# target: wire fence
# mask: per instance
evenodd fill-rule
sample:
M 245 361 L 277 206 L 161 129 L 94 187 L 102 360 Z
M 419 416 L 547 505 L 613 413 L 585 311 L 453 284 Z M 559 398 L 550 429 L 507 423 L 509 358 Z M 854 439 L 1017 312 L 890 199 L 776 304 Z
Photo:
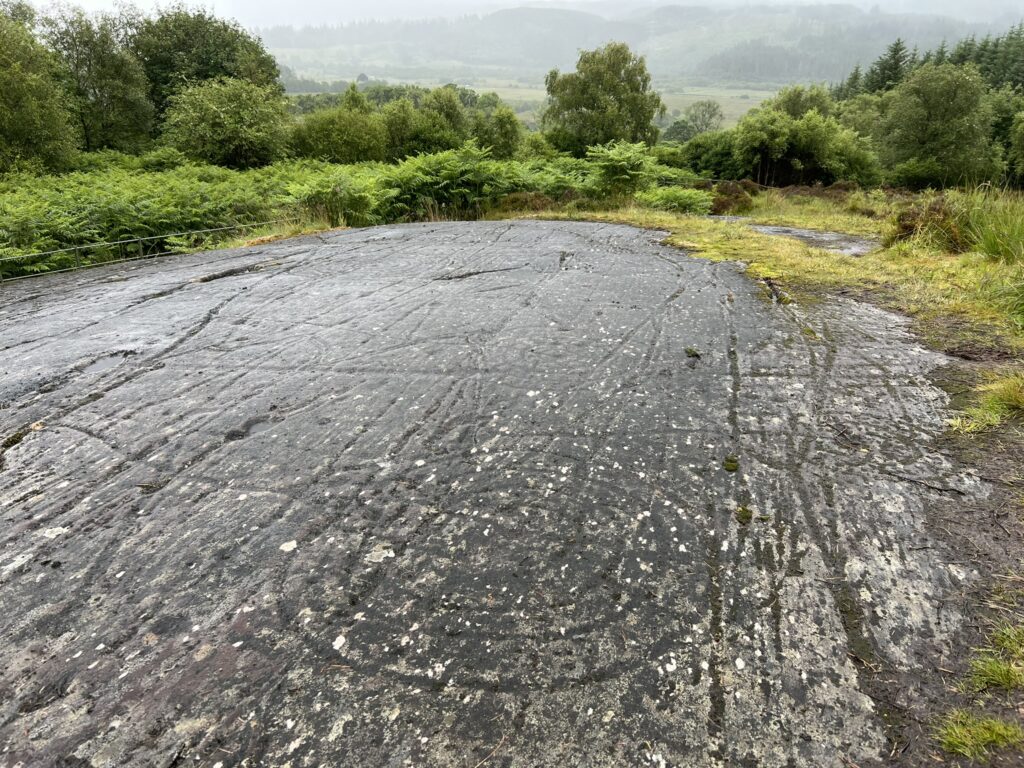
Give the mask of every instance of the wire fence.
M 0 256 L 0 284 L 40 276 L 72 271 L 109 264 L 136 261 L 164 256 L 186 253 L 208 243 L 212 236 L 232 232 L 240 232 L 283 224 L 294 223 L 295 219 L 285 218 L 276 220 L 233 225 L 229 226 L 154 235 L 104 242 L 76 245 L 45 251 L 5 256 Z M 181 243 L 170 246 L 171 240 L 187 238 L 193 242 L 191 246 Z

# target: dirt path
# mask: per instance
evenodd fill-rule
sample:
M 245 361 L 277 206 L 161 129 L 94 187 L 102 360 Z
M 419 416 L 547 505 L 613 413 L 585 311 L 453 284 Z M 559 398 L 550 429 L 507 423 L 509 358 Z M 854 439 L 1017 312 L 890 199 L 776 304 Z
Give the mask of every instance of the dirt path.
M 12 765 L 293 766 L 835 766 L 888 764 L 940 658 L 950 653 L 962 623 L 960 594 L 978 575 L 925 526 L 931 510 L 983 500 L 988 488 L 937 450 L 947 399 L 926 377 L 944 358 L 917 345 L 897 316 L 847 301 L 803 307 L 775 304 L 734 266 L 694 260 L 633 228 L 580 223 L 502 222 L 416 225 L 369 229 L 5 285 L 0 301 L 0 763 Z

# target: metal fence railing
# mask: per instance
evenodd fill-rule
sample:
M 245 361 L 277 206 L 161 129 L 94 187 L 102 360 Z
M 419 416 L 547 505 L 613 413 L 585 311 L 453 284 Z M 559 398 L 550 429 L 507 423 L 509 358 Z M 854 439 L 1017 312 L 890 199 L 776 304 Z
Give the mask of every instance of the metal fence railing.
M 140 237 L 104 242 L 75 245 L 46 251 L 5 256 L 0 256 L 0 284 L 28 278 L 71 271 L 114 263 L 128 262 L 186 253 L 199 247 L 209 236 L 230 232 L 241 232 L 295 221 L 287 218 L 275 220 Z M 168 247 L 169 241 L 178 238 L 197 238 L 201 238 L 191 249 L 181 245 Z M 43 268 L 32 269 L 37 264 Z

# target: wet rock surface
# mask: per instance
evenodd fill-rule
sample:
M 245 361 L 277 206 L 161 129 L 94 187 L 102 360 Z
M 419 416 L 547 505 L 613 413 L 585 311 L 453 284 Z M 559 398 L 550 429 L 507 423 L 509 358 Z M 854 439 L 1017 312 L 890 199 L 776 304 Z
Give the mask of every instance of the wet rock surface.
M 870 238 L 864 238 L 846 234 L 788 227 L 751 224 L 750 228 L 763 234 L 794 238 L 812 247 L 844 254 L 850 256 L 863 256 L 875 250 L 879 247 L 878 241 Z
M 515 222 L 413 225 L 361 230 L 5 285 L 0 292 L 0 759 L 3 765 L 402 766 L 825 766 L 885 764 L 893 750 L 890 704 L 912 705 L 916 676 L 950 648 L 963 620 L 954 597 L 975 577 L 927 528 L 928 510 L 985 496 L 983 484 L 937 451 L 947 400 L 925 377 L 943 358 L 914 344 L 901 318 L 844 300 L 807 308 L 772 303 L 736 266 L 695 260 L 629 227 L 576 223 Z

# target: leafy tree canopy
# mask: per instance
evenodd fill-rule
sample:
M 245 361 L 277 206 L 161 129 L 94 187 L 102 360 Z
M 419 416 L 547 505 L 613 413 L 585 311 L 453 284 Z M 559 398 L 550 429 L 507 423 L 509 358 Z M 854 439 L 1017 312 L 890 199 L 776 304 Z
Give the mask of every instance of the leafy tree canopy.
M 38 164 L 51 169 L 59 169 L 67 165 L 77 146 L 77 138 L 66 104 L 66 96 L 58 81 L 58 69 L 53 56 L 31 35 L 24 22 L 7 15 L 6 10 L 0 14 L 0 173 L 27 164 Z
M 653 124 L 654 117 L 663 115 L 666 109 L 658 93 L 654 91 L 644 58 L 634 55 L 624 43 L 611 43 L 601 48 L 580 53 L 575 73 L 562 74 L 554 69 L 545 77 L 549 103 L 542 120 L 549 142 L 557 148 L 580 157 L 585 155 L 588 147 L 606 144 L 613 141 L 642 142 L 651 145 L 657 140 L 658 130 Z
M 724 113 L 719 103 L 712 100 L 700 100 L 692 104 L 685 109 L 683 116 L 693 127 L 696 134 L 720 130 L 724 122 Z
M 277 86 L 279 72 L 275 59 L 267 52 L 262 43 L 235 23 L 217 18 L 207 11 L 190 9 L 183 6 L 172 6 L 152 18 L 135 18 L 131 46 L 141 62 L 150 84 L 150 94 L 158 114 L 163 114 L 174 92 L 184 87 L 203 81 L 218 78 L 229 78 L 247 81 L 259 86 Z
M 1002 169 L 999 153 L 992 141 L 993 114 L 985 98 L 986 88 L 980 73 L 974 65 L 960 66 L 948 63 L 923 65 L 894 91 L 881 129 L 883 158 L 894 171 L 896 181 L 913 187 L 934 186 L 978 182 L 994 178 Z
M 276 85 L 260 85 L 244 80 L 221 78 L 188 87 L 171 97 L 164 123 L 164 141 L 190 158 L 214 164 L 235 168 L 247 168 L 268 164 L 283 155 L 287 138 L 288 118 L 285 100 Z
M 126 27 L 123 18 L 107 15 L 91 18 L 79 9 L 59 8 L 55 15 L 46 18 L 43 23 L 45 41 L 58 57 L 64 73 L 76 123 L 80 130 L 86 151 L 109 148 L 125 151 L 137 151 L 148 142 L 151 131 L 154 110 L 148 95 L 149 85 L 141 63 L 125 45 Z
M 816 111 L 823 116 L 829 116 L 834 112 L 835 102 L 828 89 L 820 85 L 803 86 L 797 85 L 782 89 L 776 96 L 766 102 L 764 106 L 782 111 L 794 119 L 798 119 L 812 111 Z
M 291 142 L 293 150 L 300 156 L 345 164 L 366 161 L 383 161 L 387 154 L 388 133 L 384 122 L 379 115 L 360 109 L 341 107 L 333 109 L 317 111 L 307 116 L 294 129 Z
M 523 136 L 523 127 L 515 113 L 506 105 L 499 105 L 491 111 L 477 110 L 473 116 L 471 133 L 481 147 L 490 149 L 491 156 L 500 160 L 509 159 L 515 156 L 522 144 Z

